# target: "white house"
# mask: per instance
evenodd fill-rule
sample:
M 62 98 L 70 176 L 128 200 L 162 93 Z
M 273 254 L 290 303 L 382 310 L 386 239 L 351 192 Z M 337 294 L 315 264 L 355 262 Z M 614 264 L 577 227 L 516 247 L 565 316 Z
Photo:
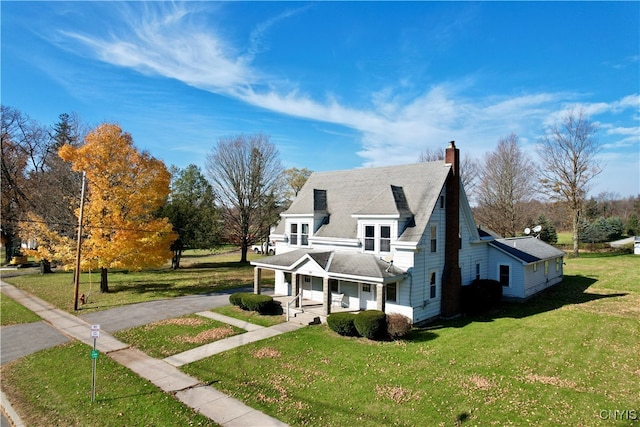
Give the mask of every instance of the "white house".
M 534 244 L 518 248 L 520 252 L 508 251 L 507 244 L 481 238 L 459 178 L 459 151 L 452 142 L 446 150 L 445 161 L 331 172 L 318 172 L 311 175 L 288 210 L 281 214 L 281 220 L 270 237 L 276 244 L 276 255 L 251 262 L 255 269 L 254 291 L 259 292 L 262 269 L 275 271 L 275 295 L 301 296 L 322 304 L 327 315 L 334 305 L 356 309 L 379 309 L 389 313 L 401 313 L 416 323 L 439 316 L 450 317 L 459 314 L 461 286 L 470 284 L 476 278 L 489 278 L 504 281 L 506 295 L 523 298 L 540 289 L 536 274 L 525 274 L 525 269 L 562 255 L 554 251 L 551 258 L 530 254 L 538 260 L 518 257 L 539 245 L 549 246 L 539 240 Z M 558 275 L 551 280 L 555 284 L 562 276 L 562 261 Z

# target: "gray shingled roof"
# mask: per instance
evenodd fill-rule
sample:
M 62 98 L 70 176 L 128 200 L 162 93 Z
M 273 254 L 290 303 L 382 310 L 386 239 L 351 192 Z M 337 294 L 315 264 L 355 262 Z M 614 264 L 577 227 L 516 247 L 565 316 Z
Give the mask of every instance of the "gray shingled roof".
M 356 169 L 352 170 L 328 172 L 316 172 L 311 175 L 288 210 L 283 214 L 312 214 L 314 206 L 314 189 L 326 190 L 327 211 L 330 216 L 329 222 L 321 226 L 314 234 L 315 236 L 334 238 L 357 238 L 357 219 L 351 215 L 395 215 L 405 216 L 413 214 L 416 226 L 407 228 L 399 238 L 400 241 L 419 242 L 451 168 L 442 161 L 406 165 Z M 274 231 L 278 234 L 285 234 L 284 221 Z
M 517 258 L 526 263 L 530 263 L 565 256 L 564 252 L 556 248 L 537 238 L 529 236 L 529 237 L 508 238 L 492 240 L 489 244 Z
M 372 254 L 300 249 L 281 254 L 263 258 L 259 260 L 251 262 L 252 265 L 261 267 L 282 269 L 283 270 L 295 270 L 294 266 L 306 257 L 310 258 L 331 275 L 342 276 L 346 275 L 351 276 L 358 276 L 377 281 L 383 281 L 405 275 L 405 271 L 390 264 Z

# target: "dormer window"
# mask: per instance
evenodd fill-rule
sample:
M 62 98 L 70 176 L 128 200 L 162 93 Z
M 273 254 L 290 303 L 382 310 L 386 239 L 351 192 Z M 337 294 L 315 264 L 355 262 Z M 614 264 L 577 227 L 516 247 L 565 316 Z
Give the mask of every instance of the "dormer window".
M 309 223 L 291 223 L 290 225 L 289 242 L 290 246 L 309 246 Z
M 364 225 L 364 250 L 368 252 L 391 252 L 391 225 Z

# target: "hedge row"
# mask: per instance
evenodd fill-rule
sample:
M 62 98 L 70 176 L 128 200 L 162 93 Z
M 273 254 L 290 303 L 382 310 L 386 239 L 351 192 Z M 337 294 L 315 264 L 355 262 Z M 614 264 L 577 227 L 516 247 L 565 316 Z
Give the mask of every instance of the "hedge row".
M 347 312 L 332 313 L 327 318 L 327 324 L 332 330 L 341 335 L 345 336 L 364 337 L 373 340 L 380 340 L 389 338 L 396 339 L 406 334 L 411 328 L 411 321 L 406 317 L 399 314 L 393 314 L 387 315 L 383 312 L 378 310 L 367 310 L 359 313 Z
M 246 311 L 255 311 L 261 314 L 270 314 L 275 312 L 276 306 L 271 296 L 246 292 L 239 292 L 230 295 L 229 302 L 233 305 L 237 306 Z

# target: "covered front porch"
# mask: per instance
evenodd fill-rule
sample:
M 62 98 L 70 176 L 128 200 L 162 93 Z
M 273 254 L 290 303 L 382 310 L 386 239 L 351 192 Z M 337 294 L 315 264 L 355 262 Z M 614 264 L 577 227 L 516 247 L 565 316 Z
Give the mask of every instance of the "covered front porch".
M 301 310 L 307 312 L 315 312 L 319 316 L 327 317 L 331 312 L 373 309 L 384 311 L 388 287 L 392 286 L 395 293 L 395 284 L 406 277 L 406 273 L 371 254 L 353 253 L 342 253 L 329 251 L 297 250 L 251 262 L 254 267 L 254 293 L 260 293 L 262 270 L 275 271 L 275 280 L 274 299 L 280 301 L 285 312 L 292 310 Z

